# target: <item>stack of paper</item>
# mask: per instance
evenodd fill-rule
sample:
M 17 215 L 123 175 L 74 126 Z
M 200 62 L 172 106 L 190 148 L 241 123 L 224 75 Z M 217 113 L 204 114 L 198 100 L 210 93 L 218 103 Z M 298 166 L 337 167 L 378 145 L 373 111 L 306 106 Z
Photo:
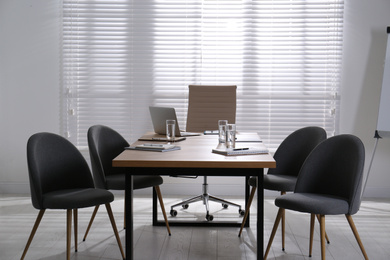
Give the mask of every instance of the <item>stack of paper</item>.
M 135 150 L 151 151 L 160 152 L 165 152 L 169 151 L 180 150 L 180 146 L 176 146 L 171 144 L 162 144 L 148 143 L 144 143 L 146 144 L 141 144 L 134 147 L 127 147 L 124 149 Z

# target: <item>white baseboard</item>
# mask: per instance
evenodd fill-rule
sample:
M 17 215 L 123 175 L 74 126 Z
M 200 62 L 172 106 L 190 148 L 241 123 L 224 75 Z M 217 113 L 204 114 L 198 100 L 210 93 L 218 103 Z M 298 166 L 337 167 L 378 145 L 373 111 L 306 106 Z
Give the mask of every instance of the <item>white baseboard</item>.
M 363 195 L 364 198 L 390 198 L 390 188 L 388 187 L 372 187 L 366 186 L 366 188 Z
M 202 183 L 164 183 L 161 187 L 162 195 L 171 196 L 179 196 L 188 197 L 200 195 L 202 192 Z M 215 196 L 244 196 L 244 187 L 241 181 L 236 184 L 228 184 L 224 183 L 220 184 L 209 184 L 209 193 Z M 30 194 L 30 188 L 28 182 L 0 182 L 0 194 Z M 390 198 L 390 188 L 386 187 L 371 187 L 367 186 L 364 194 L 364 198 Z M 151 189 L 141 189 L 134 192 L 135 194 L 144 195 L 151 194 Z M 273 191 L 265 190 L 263 195 L 272 197 L 280 195 L 280 193 Z M 119 191 L 113 193 L 121 193 Z
M 30 194 L 30 187 L 28 182 L 0 182 L 0 194 Z
M 164 183 L 161 187 L 162 193 L 167 195 L 192 196 L 200 195 L 202 191 L 202 183 Z M 244 188 L 241 182 L 237 184 L 209 184 L 209 193 L 218 196 L 240 196 L 244 194 Z M 30 194 L 30 190 L 29 183 L 23 182 L 0 182 L 0 194 Z M 134 191 L 134 193 L 142 195 L 146 195 L 151 193 L 151 189 L 143 189 Z M 112 191 L 115 193 L 120 193 L 120 191 Z

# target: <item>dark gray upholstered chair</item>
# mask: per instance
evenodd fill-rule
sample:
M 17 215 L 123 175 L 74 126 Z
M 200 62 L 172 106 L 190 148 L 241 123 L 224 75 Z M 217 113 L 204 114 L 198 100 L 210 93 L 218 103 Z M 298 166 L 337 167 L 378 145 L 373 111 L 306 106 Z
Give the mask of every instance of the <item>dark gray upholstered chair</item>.
M 345 214 L 350 226 L 364 256 L 366 260 L 368 258 L 361 241 L 351 216 L 359 211 L 361 200 L 361 188 L 362 184 L 365 155 L 365 150 L 362 142 L 356 136 L 350 135 L 339 135 L 330 138 L 318 145 L 307 158 L 300 171 L 295 188 L 294 193 L 276 197 L 275 204 L 279 209 L 265 254 L 264 259 L 266 259 L 270 249 L 277 227 L 285 209 L 309 213 L 311 214 L 310 231 L 310 256 L 312 251 L 312 246 L 314 226 L 314 220 L 316 215 L 320 215 L 320 227 L 321 253 L 322 259 L 325 259 L 325 215 L 334 215 Z
M 46 209 L 67 209 L 67 240 L 66 253 L 67 259 L 70 259 L 71 234 L 72 216 L 72 209 L 74 216 L 75 250 L 77 253 L 77 218 L 78 208 L 82 208 L 105 204 L 111 223 L 118 244 L 123 258 L 125 258 L 113 215 L 110 204 L 114 198 L 112 193 L 104 189 L 95 189 L 91 173 L 88 165 L 84 158 L 75 146 L 64 138 L 58 135 L 50 133 L 37 133 L 30 137 L 27 144 L 27 158 L 31 193 L 32 203 L 35 208 L 40 210 L 21 258 L 23 260 L 26 254 Z
M 106 126 L 100 125 L 96 125 L 89 128 L 88 133 L 88 143 L 92 169 L 95 185 L 98 188 L 109 190 L 125 190 L 125 174 L 129 174 L 122 168 L 112 167 L 112 160 L 122 152 L 124 151 L 124 148 L 129 146 L 129 143 L 116 131 Z M 158 197 L 169 235 L 171 234 L 159 186 L 163 183 L 162 177 L 157 175 L 150 175 L 145 176 L 133 176 L 133 189 L 140 189 L 154 187 Z M 97 205 L 93 213 L 84 237 L 85 240 L 98 210 L 99 206 Z M 124 227 L 126 227 L 126 223 L 124 221 Z
M 280 191 L 282 196 L 283 195 L 294 190 L 298 174 L 303 163 L 311 151 L 320 143 L 325 140 L 327 136 L 325 131 L 323 128 L 312 126 L 299 129 L 295 131 L 285 138 L 278 148 L 274 155 L 275 160 L 277 165 L 276 168 L 269 169 L 267 174 L 263 178 L 263 183 L 264 189 Z M 248 216 L 250 207 L 257 187 L 257 177 L 251 177 L 249 180 L 249 185 L 253 187 L 251 193 L 245 212 L 244 218 L 238 236 L 240 236 Z M 284 242 L 285 218 L 283 214 L 282 219 L 282 248 L 284 251 Z

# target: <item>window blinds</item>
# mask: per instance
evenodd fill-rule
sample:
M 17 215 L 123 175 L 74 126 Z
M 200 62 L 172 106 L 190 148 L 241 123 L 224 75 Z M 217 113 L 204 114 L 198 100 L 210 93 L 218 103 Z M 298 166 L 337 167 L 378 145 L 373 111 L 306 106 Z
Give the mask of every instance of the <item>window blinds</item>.
M 129 140 L 134 140 L 146 130 L 152 130 L 148 109 L 149 105 L 171 106 L 176 108 L 180 126 L 184 129 L 187 109 L 188 84 L 237 85 L 237 130 L 259 132 L 266 145 L 274 150 L 286 136 L 298 128 L 310 125 L 324 127 L 329 135 L 337 133 L 338 101 L 343 35 L 343 0 L 262 0 L 258 1 L 240 0 L 115 0 L 108 1 L 80 0 L 63 0 L 63 26 L 62 79 L 64 108 L 62 119 L 64 132 L 77 146 L 86 146 L 86 131 L 92 124 L 106 124 L 119 131 Z

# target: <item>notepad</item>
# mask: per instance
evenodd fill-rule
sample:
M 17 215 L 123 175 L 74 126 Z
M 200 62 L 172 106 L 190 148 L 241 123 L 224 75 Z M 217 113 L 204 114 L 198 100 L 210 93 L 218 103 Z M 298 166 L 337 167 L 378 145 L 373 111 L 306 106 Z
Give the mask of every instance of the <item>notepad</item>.
M 142 137 L 137 140 L 142 141 L 152 141 L 167 142 L 167 138 L 165 137 Z M 181 141 L 186 140 L 186 137 L 175 137 L 175 142 L 177 142 Z
M 171 144 L 160 144 L 148 143 L 144 143 L 146 144 L 141 144 L 134 147 L 125 147 L 125 149 L 130 150 L 152 151 L 157 152 L 165 152 L 179 150 L 182 148 L 180 146 L 176 146 Z
M 267 148 L 263 147 L 246 147 L 244 148 L 232 148 L 214 149 L 211 151 L 214 153 L 216 153 L 224 155 L 243 155 L 262 154 L 266 154 L 269 152 Z

